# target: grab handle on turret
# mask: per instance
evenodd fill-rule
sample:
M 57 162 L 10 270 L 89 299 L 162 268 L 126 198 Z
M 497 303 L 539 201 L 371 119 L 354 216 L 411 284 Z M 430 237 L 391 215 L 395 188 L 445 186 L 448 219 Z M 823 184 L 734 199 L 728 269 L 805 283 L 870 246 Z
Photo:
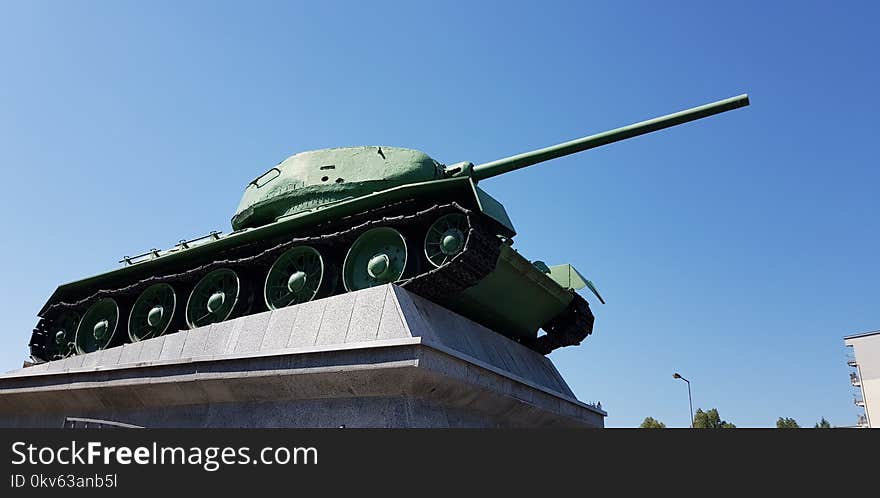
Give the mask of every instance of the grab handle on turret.
M 633 124 L 612 130 L 505 158 L 474 166 L 472 172 L 472 177 L 478 181 L 556 158 L 634 137 L 750 105 L 747 93 L 734 97 Z

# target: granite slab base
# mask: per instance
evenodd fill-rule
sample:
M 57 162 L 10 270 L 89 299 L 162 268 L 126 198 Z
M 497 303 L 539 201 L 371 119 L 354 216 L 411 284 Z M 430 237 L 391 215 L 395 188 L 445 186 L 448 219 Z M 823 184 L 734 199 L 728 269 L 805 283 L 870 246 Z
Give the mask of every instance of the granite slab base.
M 249 428 L 254 427 L 329 428 L 564 427 L 603 427 L 606 411 L 578 401 L 549 359 L 495 332 L 394 285 L 385 285 L 228 321 L 0 374 L 0 427 L 62 427 L 65 417 L 93 418 L 147 427 Z

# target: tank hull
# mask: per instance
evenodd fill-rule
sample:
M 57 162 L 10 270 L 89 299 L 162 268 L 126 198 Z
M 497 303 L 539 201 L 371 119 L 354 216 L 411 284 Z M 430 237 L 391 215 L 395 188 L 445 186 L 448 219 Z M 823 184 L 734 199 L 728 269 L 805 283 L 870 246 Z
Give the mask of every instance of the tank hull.
M 578 294 L 561 286 L 508 246 L 515 231 L 502 206 L 465 177 L 401 186 L 289 216 L 257 228 L 249 228 L 160 251 L 115 270 L 59 286 L 39 313 L 41 319 L 31 339 L 31 353 L 36 359 L 48 361 L 66 356 L 71 350 L 81 353 L 200 325 L 198 314 L 210 315 L 211 304 L 228 308 L 217 321 L 264 311 L 273 303 L 263 297 L 269 271 L 280 256 L 292 248 L 308 246 L 321 255 L 324 277 L 309 299 L 318 299 L 347 291 L 342 272 L 347 250 L 369 230 L 389 229 L 398 233 L 405 242 L 407 259 L 403 273 L 393 281 L 404 287 L 526 345 L 535 345 L 539 328 L 565 314 Z M 466 247 L 439 268 L 432 265 L 421 248 L 426 234 L 434 221 L 448 215 L 461 216 L 468 224 Z M 81 318 L 97 302 L 112 299 L 116 306 L 115 329 L 108 338 L 96 336 L 105 328 L 100 316 L 77 326 L 73 349 L 54 343 L 57 333 L 52 327 L 63 313 L 77 313 Z M 134 332 L 129 318 L 136 307 L 144 317 L 162 316 L 151 302 L 144 304 L 142 294 L 160 284 L 174 288 L 177 306 L 172 312 L 168 307 L 159 310 L 171 315 L 165 328 Z M 205 279 L 222 278 L 223 270 L 234 275 L 233 291 L 200 291 Z M 574 335 L 583 338 L 591 332 L 592 320 L 587 328 L 582 322 Z
M 474 285 L 443 303 L 448 308 L 467 317 L 478 317 L 478 322 L 491 329 L 504 332 L 508 336 L 519 338 L 533 338 L 536 331 L 554 317 L 562 313 L 571 302 L 574 296 L 572 292 L 562 287 L 509 246 L 503 246 L 498 258 L 494 271 Z

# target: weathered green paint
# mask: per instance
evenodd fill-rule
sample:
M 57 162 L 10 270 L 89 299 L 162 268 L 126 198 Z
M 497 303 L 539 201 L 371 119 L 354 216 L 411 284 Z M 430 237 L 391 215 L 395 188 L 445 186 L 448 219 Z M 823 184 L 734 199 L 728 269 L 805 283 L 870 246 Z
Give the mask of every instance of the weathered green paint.
M 322 206 L 407 184 L 411 184 L 444 178 L 443 166 L 420 151 L 394 147 L 369 146 L 326 149 L 300 153 L 290 157 L 251 182 L 246 189 L 232 223 L 234 229 L 259 226 L 271 223 L 282 217 L 296 214 Z

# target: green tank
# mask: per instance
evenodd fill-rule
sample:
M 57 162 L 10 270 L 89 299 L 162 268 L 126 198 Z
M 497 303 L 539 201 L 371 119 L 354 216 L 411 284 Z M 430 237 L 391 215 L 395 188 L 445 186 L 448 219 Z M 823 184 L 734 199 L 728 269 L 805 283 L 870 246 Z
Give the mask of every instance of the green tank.
M 462 162 L 447 166 L 416 150 L 382 146 L 335 148 L 298 153 L 251 180 L 232 219 L 233 232 L 180 241 L 175 247 L 123 258 L 119 269 L 58 286 L 41 310 L 29 344 L 34 362 L 49 361 L 295 304 L 337 294 L 393 282 L 544 354 L 563 346 L 579 344 L 593 329 L 594 317 L 586 300 L 575 291 L 588 288 L 604 303 L 595 286 L 569 264 L 551 266 L 524 258 L 512 246 L 516 232 L 503 206 L 477 185 L 483 180 L 524 167 L 748 105 L 748 97 L 743 95 L 534 151 L 478 165 Z

